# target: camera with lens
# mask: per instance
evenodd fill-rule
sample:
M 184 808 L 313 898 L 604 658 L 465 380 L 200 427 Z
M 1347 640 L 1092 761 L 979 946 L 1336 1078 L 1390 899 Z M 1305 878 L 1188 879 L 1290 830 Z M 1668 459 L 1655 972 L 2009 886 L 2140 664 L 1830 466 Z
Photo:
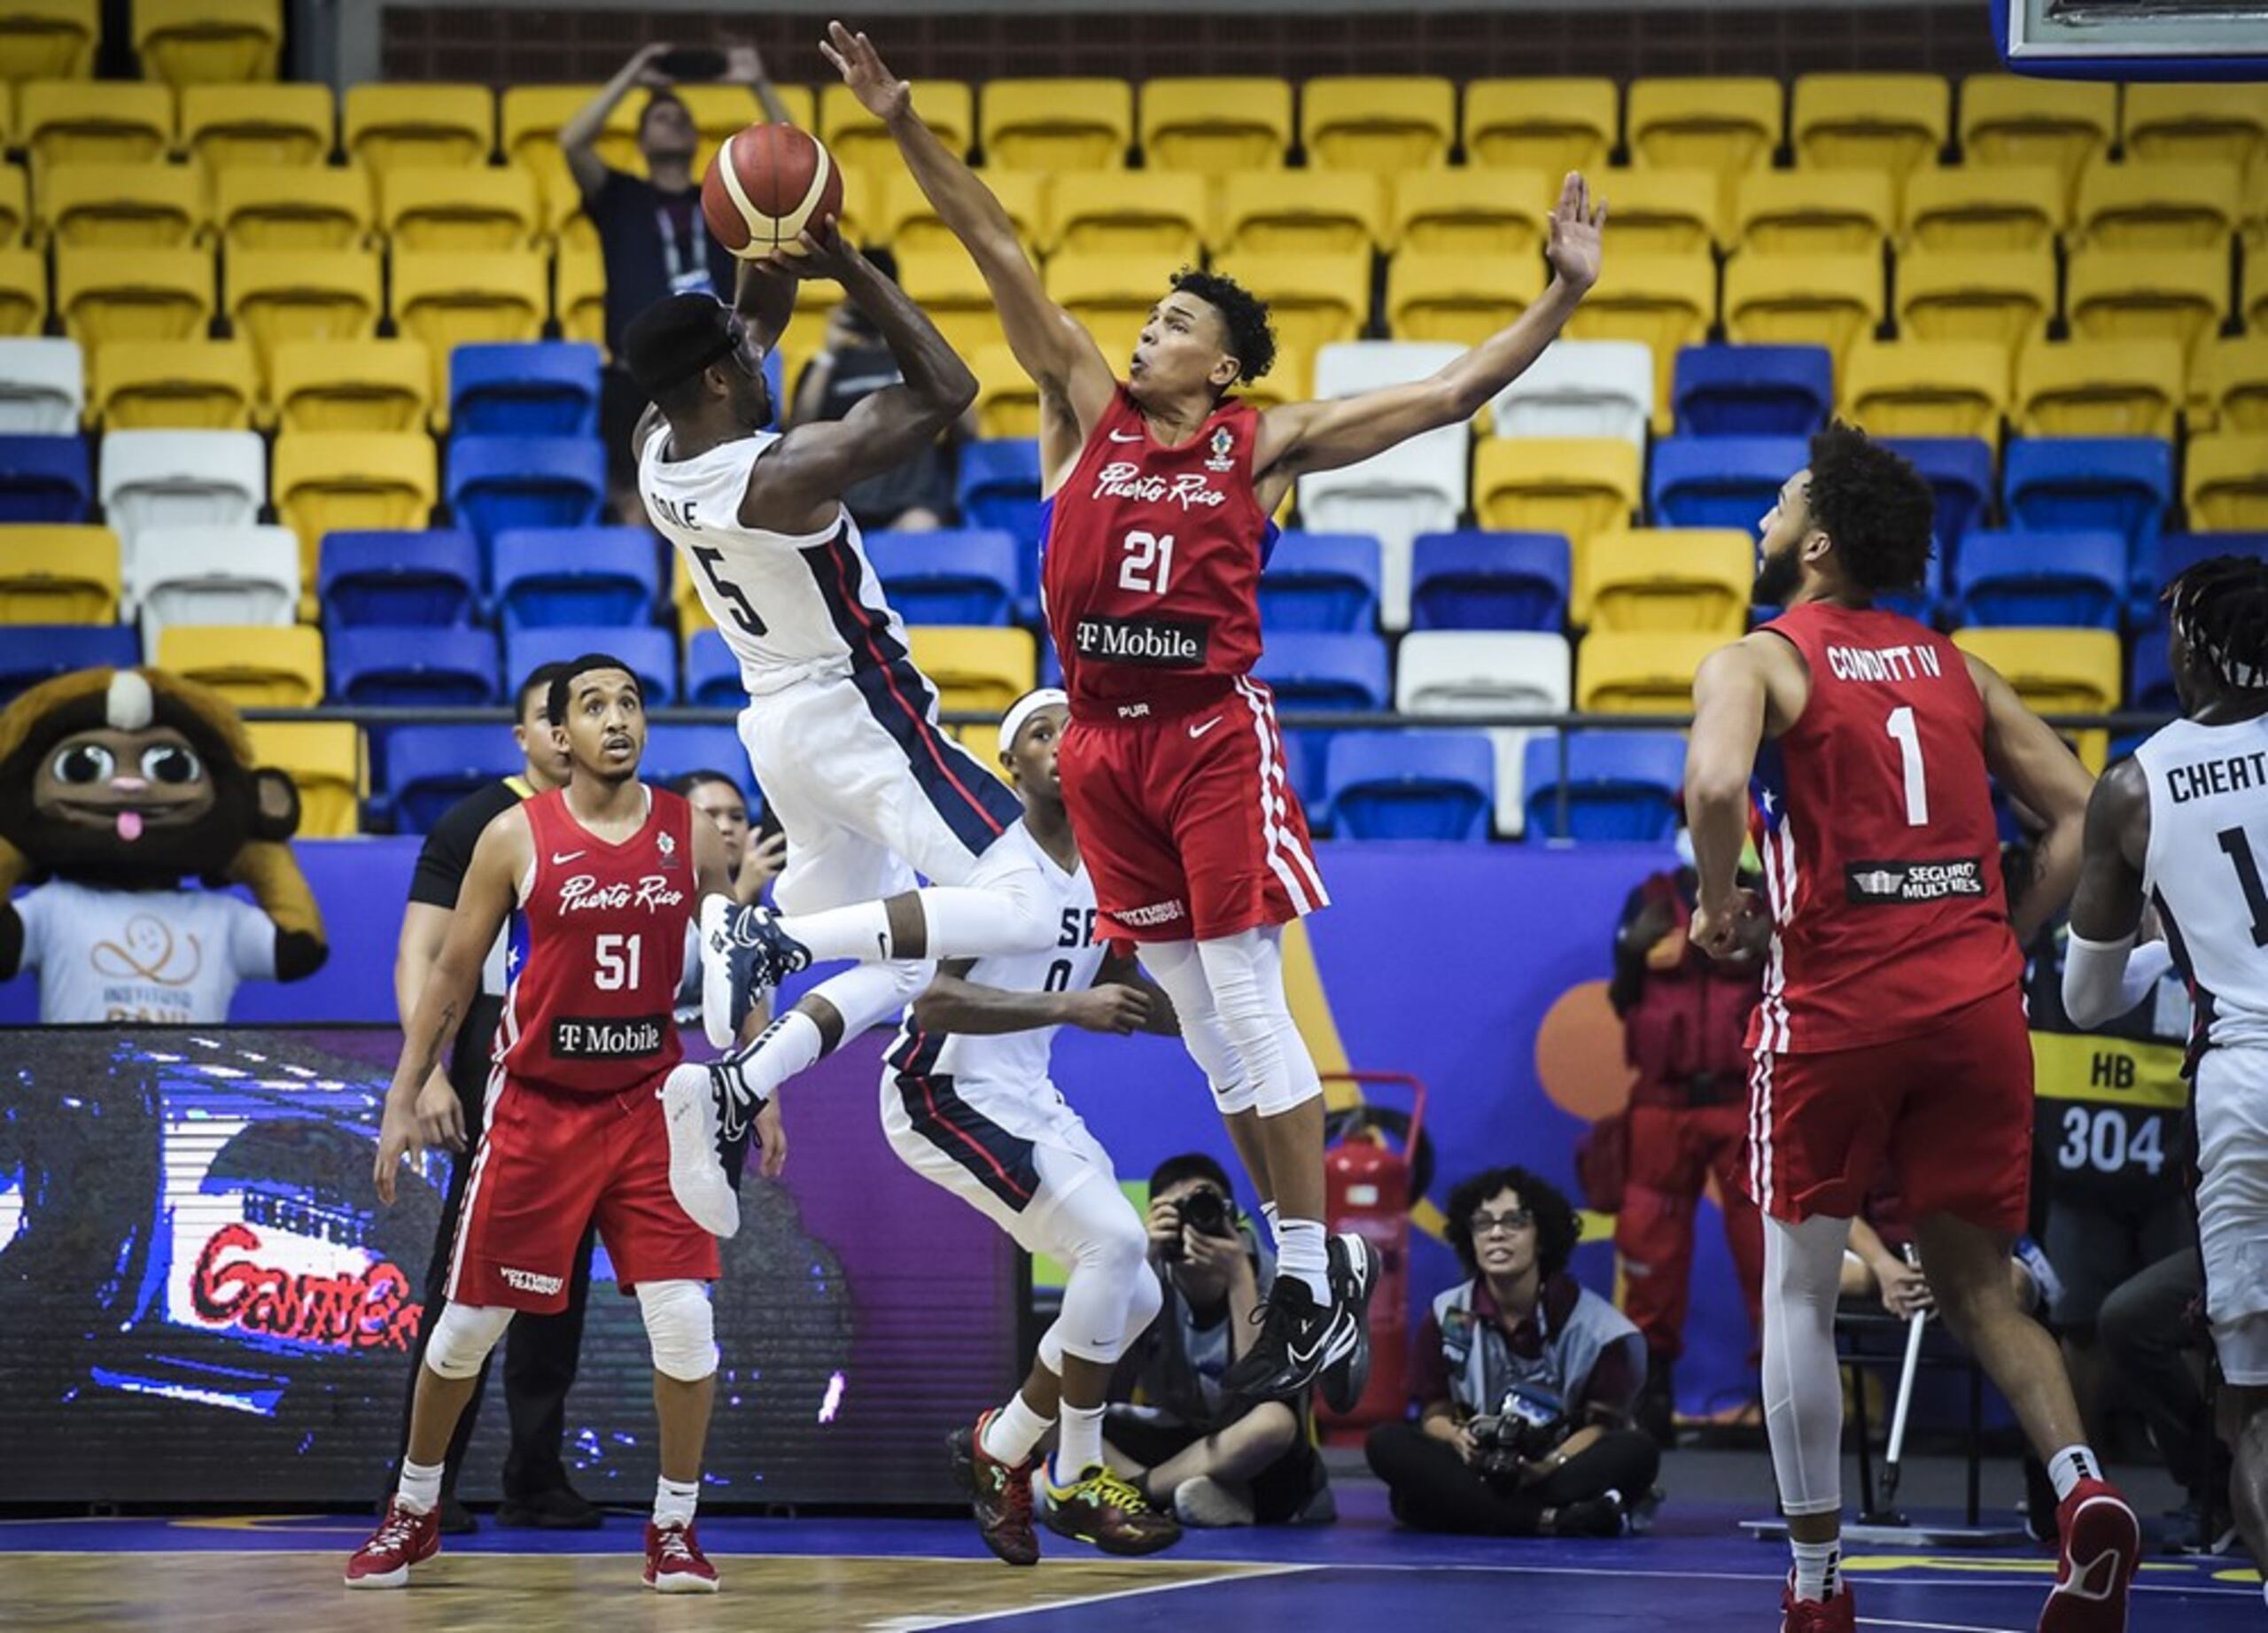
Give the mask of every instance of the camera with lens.
M 1200 1186 L 1172 1203 L 1181 1226 L 1201 1234 L 1225 1240 L 1234 1240 L 1238 1234 L 1233 1209 L 1228 1199 L 1208 1186 Z M 1177 1260 L 1184 1256 L 1181 1239 L 1177 1234 L 1161 1248 L 1161 1256 L 1169 1260 Z
M 1516 1385 L 1506 1392 L 1495 1414 L 1473 1417 L 1466 1426 L 1480 1450 L 1475 1467 L 1490 1483 L 1517 1485 L 1524 1466 L 1549 1455 L 1571 1434 L 1560 1399 L 1546 1392 Z

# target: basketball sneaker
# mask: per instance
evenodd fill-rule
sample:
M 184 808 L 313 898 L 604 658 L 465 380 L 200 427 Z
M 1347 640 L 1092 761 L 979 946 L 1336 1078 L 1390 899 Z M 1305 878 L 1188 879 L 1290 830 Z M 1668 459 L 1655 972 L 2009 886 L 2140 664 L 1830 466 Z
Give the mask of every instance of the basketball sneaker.
M 717 1067 L 685 1062 L 668 1073 L 658 1093 L 663 1107 L 669 1148 L 671 1190 L 679 1204 L 697 1226 L 720 1238 L 731 1239 L 740 1227 L 740 1204 L 719 1154 L 724 1144 L 723 1115 L 731 1100 Z
M 998 1410 L 991 1409 L 980 1415 L 974 1427 L 964 1427 L 954 1429 L 947 1438 L 954 1481 L 971 1497 L 974 1515 L 981 1538 L 994 1555 L 1011 1566 L 1028 1567 L 1037 1565 L 1041 1555 L 1035 1528 L 1031 1481 L 1037 1464 L 1031 1460 L 1012 1466 L 991 1457 L 983 1448 L 983 1434 Z
M 1334 1412 L 1349 1412 L 1367 1388 L 1371 1360 L 1367 1312 L 1381 1265 L 1377 1249 L 1359 1233 L 1345 1232 L 1332 1236 L 1327 1245 L 1330 1283 L 1338 1308 L 1352 1313 L 1358 1341 L 1344 1357 L 1325 1369 L 1319 1379 L 1324 1404 Z
M 695 1528 L 690 1521 L 681 1526 L 658 1527 L 649 1519 L 645 1530 L 644 1585 L 664 1593 L 714 1593 L 719 1589 L 718 1575 L 699 1547 Z
M 729 1050 L 735 1043 L 746 1017 L 785 976 L 807 968 L 812 961 L 809 950 L 781 930 L 776 914 L 758 904 L 736 906 L 712 894 L 701 905 L 699 941 L 703 975 L 703 1015 L 704 1033 L 714 1047 Z
M 1051 1530 L 1113 1555 L 1138 1556 L 1157 1552 L 1182 1540 L 1182 1526 L 1175 1517 L 1154 1509 L 1138 1489 L 1107 1467 L 1093 1467 L 1068 1486 L 1058 1486 L 1051 1475 L 1042 1477 L 1042 1519 Z
M 1854 1596 L 1847 1584 L 1839 1586 L 1833 1597 L 1825 1602 L 1797 1599 L 1792 1572 L 1783 1590 L 1782 1633 L 1856 1633 Z
M 1368 1347 L 1366 1327 L 1345 1302 L 1318 1304 L 1304 1283 L 1294 1277 L 1278 1275 L 1265 1305 L 1254 1315 L 1262 1326 L 1251 1347 L 1223 1375 L 1222 1388 L 1231 1400 L 1240 1403 L 1265 1400 L 1296 1401 L 1328 1370 Z
M 377 1530 L 348 1560 L 344 1578 L 346 1586 L 353 1589 L 391 1589 L 407 1585 L 410 1567 L 431 1559 L 440 1551 L 439 1510 L 419 1513 L 410 1511 L 397 1498 L 391 1502 Z
M 2058 1578 L 2038 1622 L 2039 1633 L 2125 1633 L 2130 1585 L 2138 1567 L 2141 1544 L 2140 1520 L 2122 1496 L 2106 1481 L 2083 1479 L 2059 1505 L 2056 1520 L 2062 1544 Z

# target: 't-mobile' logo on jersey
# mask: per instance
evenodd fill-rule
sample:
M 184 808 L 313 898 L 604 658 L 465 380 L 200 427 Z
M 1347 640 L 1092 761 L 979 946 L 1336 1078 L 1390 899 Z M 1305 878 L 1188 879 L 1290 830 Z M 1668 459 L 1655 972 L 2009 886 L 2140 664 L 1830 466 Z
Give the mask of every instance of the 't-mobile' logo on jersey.
M 568 879 L 560 885 L 560 909 L 563 914 L 588 910 L 617 909 L 634 906 L 657 912 L 681 906 L 686 899 L 682 890 L 672 887 L 659 875 L 645 875 L 634 886 L 622 883 L 599 887 L 594 876 L 586 875 Z
M 1209 644 L 1209 626 L 1199 621 L 1166 619 L 1126 619 L 1091 616 L 1081 618 L 1075 628 L 1075 644 L 1080 656 L 1140 666 L 1182 668 L 1200 667 L 1206 660 Z
M 1226 502 L 1226 494 L 1214 488 L 1207 477 L 1199 473 L 1183 473 L 1169 479 L 1161 476 L 1144 476 L 1135 462 L 1122 461 L 1107 464 L 1098 475 L 1093 498 L 1113 497 L 1146 502 L 1170 501 L 1187 509 L 1192 507 L 1216 507 Z
M 580 1018 L 555 1018 L 551 1027 L 551 1054 L 558 1060 L 609 1060 L 644 1058 L 662 1053 L 667 1017 L 658 1015 L 637 1017 L 591 1019 Z
M 1930 902 L 1953 897 L 1982 897 L 1987 892 L 1981 864 L 1976 858 L 1929 862 L 1858 861 L 1846 866 L 1846 904 L 1855 906 L 1878 906 Z

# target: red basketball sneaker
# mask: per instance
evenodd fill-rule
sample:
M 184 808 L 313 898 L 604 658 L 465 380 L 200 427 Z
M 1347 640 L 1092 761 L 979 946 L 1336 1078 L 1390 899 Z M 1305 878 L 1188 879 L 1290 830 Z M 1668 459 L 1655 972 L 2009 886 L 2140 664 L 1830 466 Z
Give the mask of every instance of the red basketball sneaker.
M 981 1537 L 995 1556 L 1012 1566 L 1029 1567 L 1037 1564 L 1041 1554 L 1034 1523 L 1032 1480 L 1038 1465 L 1036 1459 L 1012 1466 L 993 1458 L 983 1450 L 983 1433 L 998 1409 L 987 1409 L 971 1427 L 956 1428 L 947 1440 L 955 1482 L 969 1495 Z
M 1782 1633 L 1856 1633 L 1854 1596 L 1847 1585 L 1841 1586 L 1832 1598 L 1826 1601 L 1798 1600 L 1796 1595 L 1792 1573 L 1783 1590 Z
M 713 1593 L 718 1590 L 719 1577 L 699 1547 L 695 1528 L 690 1521 L 683 1526 L 658 1527 L 649 1520 L 645 1531 L 646 1559 L 643 1575 L 644 1584 L 664 1593 Z
M 406 1586 L 410 1567 L 431 1559 L 440 1551 L 439 1508 L 420 1514 L 406 1508 L 397 1497 L 391 1504 L 377 1529 L 349 1559 L 343 1580 L 352 1589 L 386 1589 Z
M 2039 1633 L 2125 1633 L 2130 1588 L 2139 1563 L 2140 1532 L 2134 1512 L 2114 1487 L 2101 1480 L 2082 1480 L 2057 1507 L 2057 1520 L 2062 1541 L 2058 1580 L 2038 1622 Z

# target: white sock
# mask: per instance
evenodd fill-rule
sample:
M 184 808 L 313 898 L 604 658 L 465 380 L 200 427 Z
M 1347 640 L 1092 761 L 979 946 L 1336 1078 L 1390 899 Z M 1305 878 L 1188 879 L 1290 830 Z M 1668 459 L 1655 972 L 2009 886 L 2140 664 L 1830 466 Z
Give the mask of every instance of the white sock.
M 1823 1543 L 1806 1543 L 1790 1539 L 1790 1545 L 1795 1563 L 1797 1599 L 1823 1602 L 1832 1598 L 1839 1589 L 1840 1537 Z
M 652 1516 L 655 1526 L 664 1529 L 689 1526 L 694 1520 L 699 1492 L 699 1481 L 679 1482 L 662 1476 L 657 1480 Z
M 757 1100 L 768 1100 L 775 1096 L 785 1081 L 814 1064 L 823 1052 L 823 1038 L 815 1020 L 800 1009 L 792 1009 L 774 1020 L 751 1044 L 736 1063 L 742 1080 Z
M 1058 927 L 1037 918 L 1032 905 L 1006 892 L 967 887 L 929 887 L 914 891 L 925 926 L 923 959 L 967 958 L 1034 952 L 1052 944 Z M 815 963 L 835 960 L 886 960 L 908 955 L 895 945 L 885 902 L 869 901 L 843 907 L 781 918 L 778 928 L 809 951 Z
M 1278 1275 L 1293 1277 L 1304 1283 L 1318 1305 L 1328 1306 L 1332 1301 L 1328 1281 L 1327 1236 L 1322 1221 L 1281 1217 L 1274 1225 L 1278 1256 Z
M 1060 1409 L 1058 1447 L 1053 1458 L 1052 1478 L 1059 1489 L 1076 1482 L 1089 1470 L 1103 1465 L 1102 1436 L 1103 1407 L 1083 1409 L 1065 1404 Z
M 983 1450 L 994 1460 L 1013 1466 L 1025 1463 L 1055 1421 L 1033 1411 L 1019 1390 L 1004 1407 L 987 1422 L 983 1438 Z
M 782 915 L 777 925 L 782 933 L 806 947 L 815 963 L 838 960 L 882 960 L 893 957 L 886 906 L 881 900 L 871 900 L 805 914 Z
M 2101 1464 L 2089 1446 L 2080 1443 L 2067 1447 L 2056 1453 L 2047 1466 L 2060 1504 L 2083 1481 L 2101 1479 Z
M 1269 1244 L 1272 1248 L 1278 1245 L 1278 1233 L 1279 1216 L 1276 1203 L 1270 1200 L 1262 1203 L 1261 1213 L 1267 1230 Z
M 438 1505 L 444 1471 L 443 1465 L 424 1466 L 404 1458 L 396 1496 L 404 1507 L 418 1514 L 429 1513 Z

